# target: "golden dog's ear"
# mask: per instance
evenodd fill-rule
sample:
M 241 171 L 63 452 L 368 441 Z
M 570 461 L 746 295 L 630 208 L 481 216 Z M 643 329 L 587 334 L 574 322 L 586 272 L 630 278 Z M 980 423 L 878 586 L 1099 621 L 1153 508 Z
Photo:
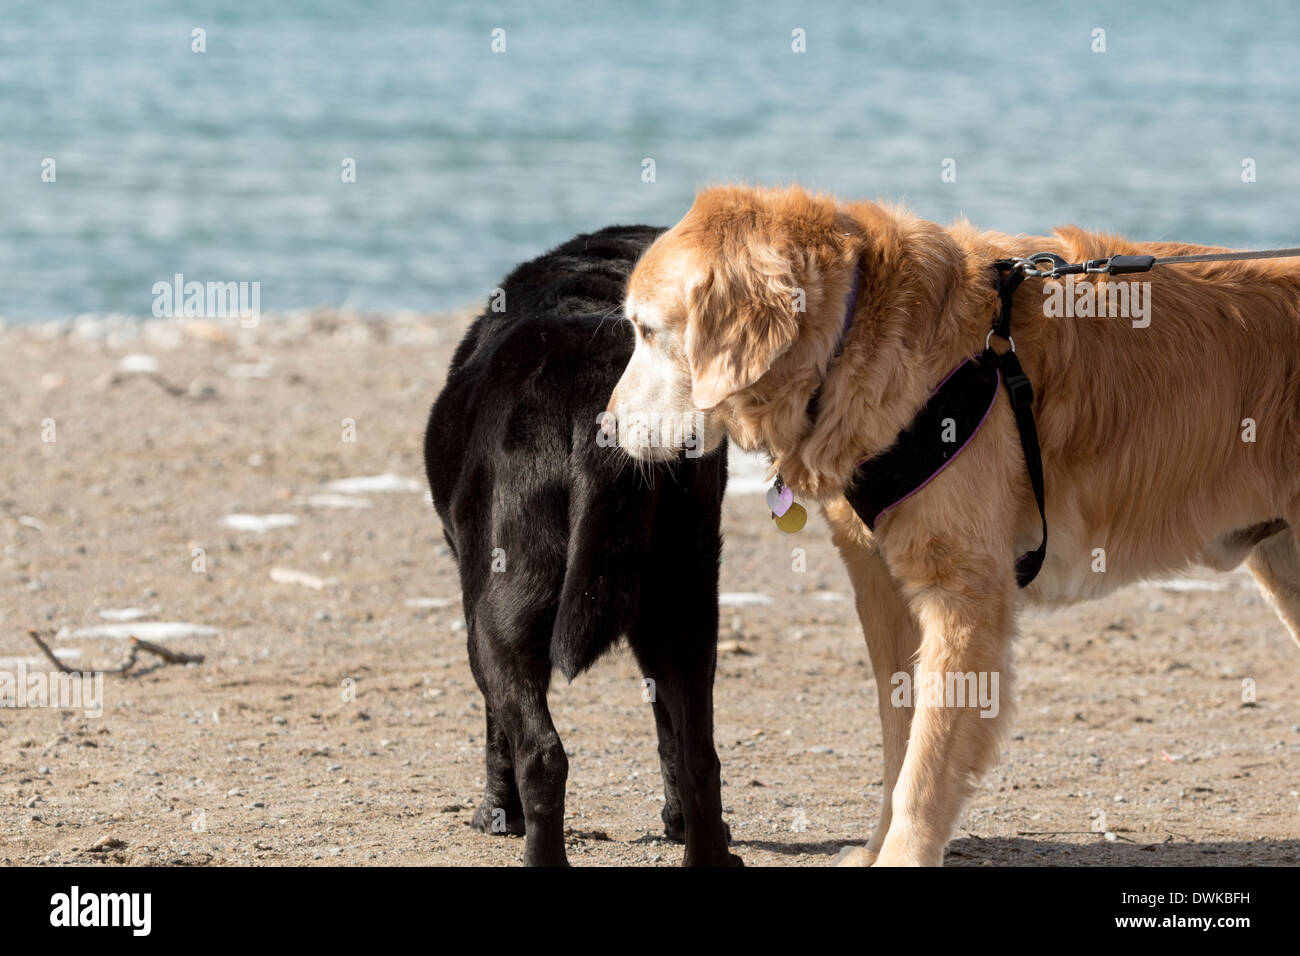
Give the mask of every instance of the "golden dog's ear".
M 748 250 L 729 261 L 721 261 L 708 267 L 688 291 L 684 348 L 692 373 L 692 402 L 700 410 L 711 409 L 730 396 L 756 383 L 794 342 L 798 329 L 795 305 L 797 290 L 791 259 L 774 248 L 760 251 Z

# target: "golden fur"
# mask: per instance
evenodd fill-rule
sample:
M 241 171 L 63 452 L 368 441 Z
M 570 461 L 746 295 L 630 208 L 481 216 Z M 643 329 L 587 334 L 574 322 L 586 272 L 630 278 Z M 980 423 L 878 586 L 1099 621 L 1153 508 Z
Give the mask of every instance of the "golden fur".
M 626 309 L 639 334 L 635 353 L 610 402 L 610 412 L 692 417 L 707 449 L 725 431 L 742 447 L 765 451 L 796 494 L 819 501 L 850 573 L 880 695 L 886 784 L 880 821 L 869 842 L 841 860 L 850 864 L 937 864 L 979 774 L 991 764 L 1010 720 L 1011 644 L 1021 600 L 1055 605 L 1100 596 L 1127 582 L 1200 564 L 1227 569 L 1245 560 L 1294 636 L 1300 635 L 1300 259 L 1169 266 L 1130 277 L 1088 277 L 1104 296 L 1111 281 L 1149 282 L 1149 325 L 1122 318 L 1047 317 L 1043 280 L 1028 279 L 1017 293 L 1012 327 L 1017 353 L 1034 386 L 1045 476 L 1050 543 L 1043 571 L 1023 592 L 1014 585 L 1013 558 L 1038 544 L 1039 525 L 1011 409 L 1002 394 L 982 431 L 950 467 L 868 531 L 842 496 L 858 460 L 888 448 L 949 370 L 982 348 L 997 308 L 990 263 L 1049 250 L 1072 262 L 1122 253 L 1169 255 L 1213 250 L 1176 243 L 1137 243 L 1066 226 L 1049 237 L 1013 236 L 924 221 L 903 210 L 867 202 L 843 203 L 796 188 L 766 190 L 735 186 L 704 190 L 686 216 L 647 251 L 629 281 Z M 983 718 L 971 707 L 890 704 L 889 677 L 906 671 L 916 676 L 998 672 L 1003 701 L 997 718 Z M 864 263 L 854 320 L 840 356 L 832 363 L 855 266 Z M 824 386 L 818 417 L 809 423 L 805 407 L 818 384 Z M 633 456 L 662 457 L 672 452 L 623 443 Z

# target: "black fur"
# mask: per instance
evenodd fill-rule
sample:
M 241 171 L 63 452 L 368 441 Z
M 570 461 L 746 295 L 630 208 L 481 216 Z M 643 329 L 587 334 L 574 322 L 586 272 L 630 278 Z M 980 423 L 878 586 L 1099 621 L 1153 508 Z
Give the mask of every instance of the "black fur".
M 425 437 L 425 459 L 433 499 L 460 572 L 471 668 L 485 699 L 487 719 L 487 791 L 473 824 L 485 832 L 526 833 L 526 864 L 565 864 L 563 813 L 567 760 L 545 700 L 553 668 L 572 680 L 624 635 L 654 690 L 654 711 L 666 799 L 662 817 L 669 836 L 685 839 L 687 865 L 740 863 L 727 849 L 728 834 L 721 815 L 719 765 L 713 743 L 712 692 L 716 660 L 720 508 L 726 480 L 726 447 L 704 458 L 648 467 L 597 441 L 598 419 L 632 351 L 632 331 L 619 315 L 626 279 L 637 258 L 661 229 L 614 226 L 573 240 L 515 269 L 503 284 L 504 310 L 488 309 L 474 322 L 453 357 L 446 385 L 433 407 Z

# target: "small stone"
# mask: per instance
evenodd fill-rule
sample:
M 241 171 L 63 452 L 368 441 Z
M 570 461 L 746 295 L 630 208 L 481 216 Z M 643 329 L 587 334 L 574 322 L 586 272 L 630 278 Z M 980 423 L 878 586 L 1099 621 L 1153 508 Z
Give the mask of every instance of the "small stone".
M 731 640 L 718 642 L 717 651 L 720 654 L 751 655 L 753 652 L 739 641 Z

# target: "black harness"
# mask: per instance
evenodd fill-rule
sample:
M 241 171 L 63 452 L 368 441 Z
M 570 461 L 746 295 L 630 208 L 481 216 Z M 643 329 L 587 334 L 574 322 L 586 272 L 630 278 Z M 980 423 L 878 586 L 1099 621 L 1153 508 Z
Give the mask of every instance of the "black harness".
M 1016 356 L 1010 328 L 1014 293 L 1026 276 L 1010 259 L 994 263 L 994 284 L 1001 302 L 999 314 L 987 337 L 985 350 L 952 370 L 935 389 L 911 423 L 885 452 L 859 462 L 845 497 L 866 526 L 873 530 L 882 516 L 929 484 L 969 445 L 991 413 L 1000 385 L 1005 387 L 1014 412 L 1028 473 L 1042 522 L 1042 540 L 1037 548 L 1018 557 L 1015 564 L 1017 584 L 1023 588 L 1037 576 L 1046 554 L 1047 536 L 1042 460 L 1032 408 L 1034 391 Z M 1012 344 L 1006 353 L 997 353 L 990 343 L 994 335 Z
M 986 339 L 984 352 L 963 362 L 940 382 L 914 419 L 887 450 L 859 462 L 844 496 L 863 522 L 873 531 L 882 516 L 929 484 L 970 444 L 992 411 L 1000 387 L 1005 385 L 1014 411 L 1029 476 L 1042 521 L 1042 540 L 1038 548 L 1019 557 L 1016 562 L 1017 585 L 1026 587 L 1038 573 L 1045 557 L 1047 537 L 1041 455 L 1032 410 L 1034 391 L 1015 354 L 1010 328 L 1013 295 L 1026 276 L 1016 260 L 994 262 L 994 285 L 1000 300 L 1000 312 Z M 844 325 L 832 364 L 842 350 L 855 313 L 862 266 L 859 262 L 846 310 Z M 810 398 L 806 414 L 811 422 L 817 419 L 822 389 L 820 385 Z M 998 354 L 990 345 L 994 336 L 1007 340 L 1011 349 Z M 775 485 L 778 492 L 784 487 L 779 473 Z

